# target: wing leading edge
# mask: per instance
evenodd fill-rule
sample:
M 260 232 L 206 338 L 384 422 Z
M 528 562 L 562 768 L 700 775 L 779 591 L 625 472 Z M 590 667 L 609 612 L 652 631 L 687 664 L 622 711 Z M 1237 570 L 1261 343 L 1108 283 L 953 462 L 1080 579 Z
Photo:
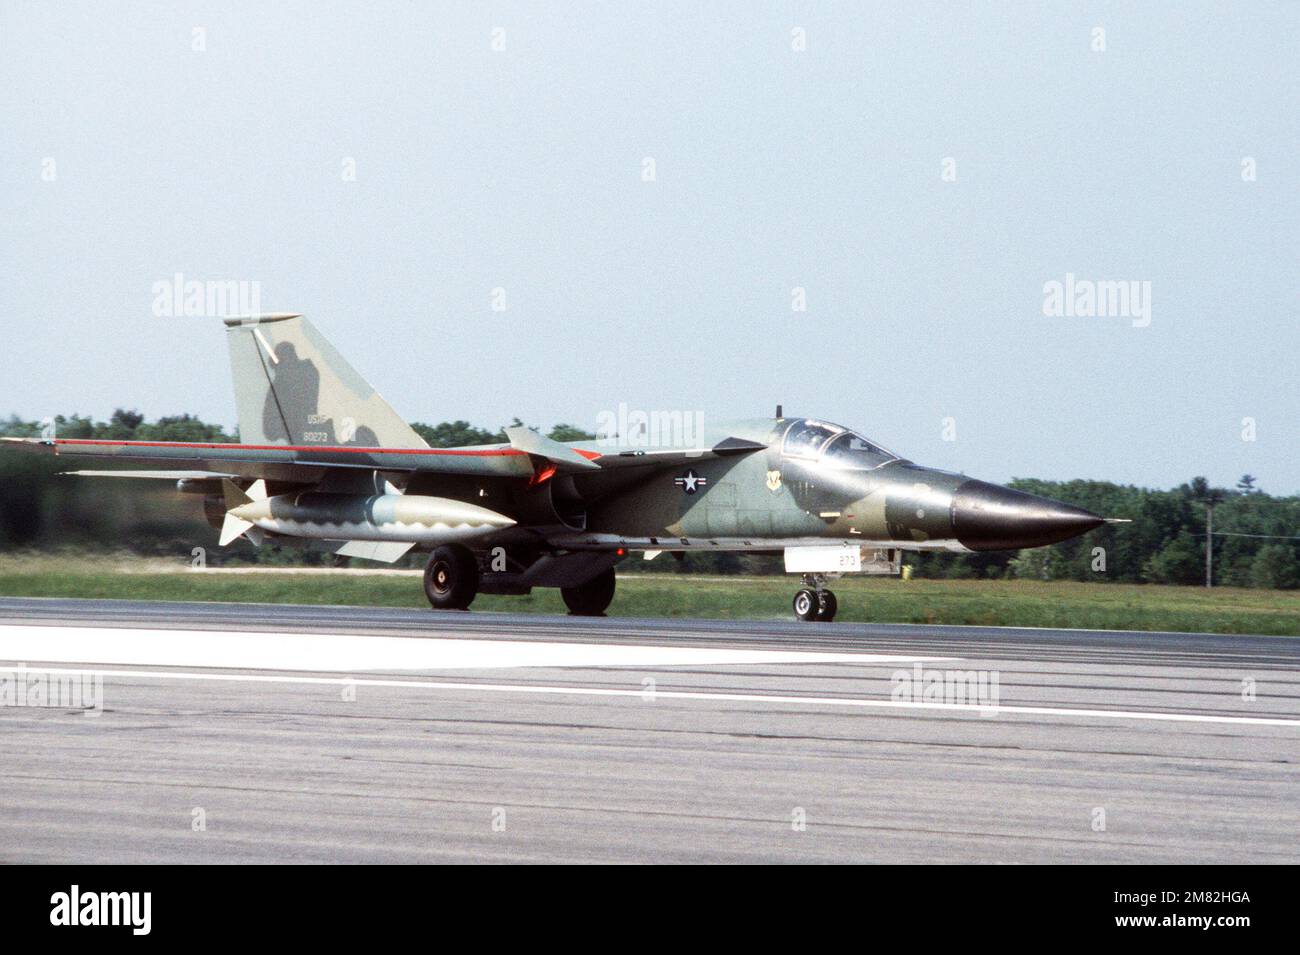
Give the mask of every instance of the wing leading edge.
M 627 467 L 674 467 L 682 462 L 752 453 L 765 448 L 764 444 L 731 438 L 713 446 L 694 449 L 643 449 L 607 453 L 560 444 L 526 429 L 510 429 L 511 444 L 453 449 L 184 442 L 120 441 L 100 439 L 0 438 L 7 447 L 71 459 L 154 466 L 144 471 L 85 471 L 86 476 L 149 476 L 157 479 L 247 477 L 314 484 L 332 469 L 358 469 L 416 473 L 436 473 L 533 480 L 550 469 L 578 472 Z

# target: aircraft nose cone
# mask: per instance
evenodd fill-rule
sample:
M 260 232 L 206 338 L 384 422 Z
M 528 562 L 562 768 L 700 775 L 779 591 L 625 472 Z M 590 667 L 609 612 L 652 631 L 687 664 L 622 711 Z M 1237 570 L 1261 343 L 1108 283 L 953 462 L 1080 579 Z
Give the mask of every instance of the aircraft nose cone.
M 1041 546 L 1067 540 L 1105 524 L 1104 518 L 1086 510 L 1061 502 L 978 480 L 968 480 L 958 487 L 953 498 L 952 517 L 955 536 L 961 544 L 974 551 L 1011 550 Z

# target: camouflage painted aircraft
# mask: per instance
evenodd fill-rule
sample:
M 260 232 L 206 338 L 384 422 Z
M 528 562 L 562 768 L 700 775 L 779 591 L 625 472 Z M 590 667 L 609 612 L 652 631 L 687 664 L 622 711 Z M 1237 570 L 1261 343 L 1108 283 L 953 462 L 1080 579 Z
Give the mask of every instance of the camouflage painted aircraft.
M 903 550 L 990 551 L 1036 547 L 1068 539 L 1102 525 L 1107 520 L 1077 507 L 909 462 L 848 428 L 817 419 L 782 415 L 707 427 L 689 444 L 639 444 L 635 436 L 563 445 L 526 428 L 507 428 L 505 445 L 432 449 L 301 315 L 276 315 L 226 319 L 241 444 L 8 438 L 18 446 L 78 462 L 100 460 L 158 470 L 82 470 L 75 474 L 173 480 L 181 492 L 198 495 L 223 547 L 243 536 L 256 544 L 273 537 L 335 542 L 340 555 L 393 562 L 413 548 L 430 551 L 424 577 L 426 594 L 435 609 L 467 609 L 477 593 L 526 594 L 534 587 L 557 587 L 574 615 L 603 615 L 615 592 L 614 566 L 627 555 L 722 551 L 784 555 L 786 571 L 804 575 L 792 607 L 799 620 L 833 620 L 838 605 L 826 582 L 845 573 L 898 573 Z

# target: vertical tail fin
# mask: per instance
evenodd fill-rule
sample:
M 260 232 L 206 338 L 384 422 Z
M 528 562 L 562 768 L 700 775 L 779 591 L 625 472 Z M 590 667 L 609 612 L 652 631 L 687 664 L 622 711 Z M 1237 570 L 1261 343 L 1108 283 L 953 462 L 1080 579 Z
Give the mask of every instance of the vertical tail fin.
M 297 314 L 225 318 L 236 398 L 241 442 L 250 444 L 353 445 L 364 447 L 425 448 L 427 444 L 322 336 L 308 320 Z

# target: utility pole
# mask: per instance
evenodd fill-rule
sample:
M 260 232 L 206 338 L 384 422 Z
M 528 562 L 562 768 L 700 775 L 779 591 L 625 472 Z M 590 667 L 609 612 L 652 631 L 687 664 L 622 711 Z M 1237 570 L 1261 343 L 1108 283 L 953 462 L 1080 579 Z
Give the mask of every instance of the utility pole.
M 1213 513 L 1215 507 L 1226 499 L 1227 493 L 1222 489 L 1210 487 L 1206 479 L 1202 477 L 1196 477 L 1190 484 L 1191 498 L 1205 505 L 1206 513 L 1206 531 L 1205 554 L 1206 587 L 1211 589 L 1213 585 L 1212 570 Z
M 1206 588 L 1212 588 L 1212 547 L 1213 525 L 1213 514 L 1214 510 L 1213 505 L 1207 503 L 1206 556 Z

